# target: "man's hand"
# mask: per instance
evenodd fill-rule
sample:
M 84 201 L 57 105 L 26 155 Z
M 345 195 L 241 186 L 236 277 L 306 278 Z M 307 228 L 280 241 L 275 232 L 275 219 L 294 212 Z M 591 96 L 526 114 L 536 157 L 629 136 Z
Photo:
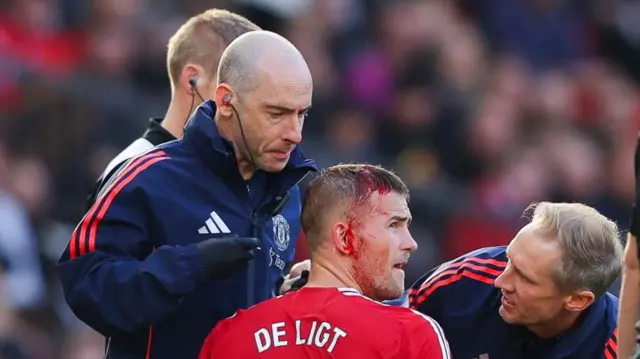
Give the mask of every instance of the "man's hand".
M 281 295 L 291 290 L 297 290 L 306 284 L 311 266 L 310 260 L 304 260 L 293 265 L 289 273 L 285 278 L 284 281 L 279 290 L 279 294 Z
M 249 263 L 255 256 L 255 251 L 260 250 L 260 243 L 259 239 L 252 237 L 240 237 L 235 235 L 227 237 L 208 239 L 197 244 L 197 247 L 204 257 L 205 268 L 210 280 L 219 280 L 224 279 L 241 270 L 247 267 Z

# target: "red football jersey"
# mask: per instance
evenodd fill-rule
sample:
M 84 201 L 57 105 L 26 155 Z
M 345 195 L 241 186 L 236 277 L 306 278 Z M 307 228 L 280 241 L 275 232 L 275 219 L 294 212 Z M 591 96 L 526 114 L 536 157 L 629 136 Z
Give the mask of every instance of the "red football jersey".
M 199 359 L 235 358 L 252 359 L 326 358 L 450 359 L 449 346 L 439 325 L 432 319 L 410 309 L 385 305 L 366 298 L 353 288 L 315 288 L 309 287 L 269 300 L 245 310 L 240 310 L 233 316 L 220 322 L 205 341 Z

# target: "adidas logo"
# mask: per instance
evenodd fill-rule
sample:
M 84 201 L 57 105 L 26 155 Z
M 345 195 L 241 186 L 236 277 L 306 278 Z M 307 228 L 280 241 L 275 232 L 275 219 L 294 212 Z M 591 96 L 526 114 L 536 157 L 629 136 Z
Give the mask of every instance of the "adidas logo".
M 199 234 L 211 234 L 226 233 L 230 233 L 229 229 L 225 223 L 215 211 L 210 213 L 209 218 L 205 221 L 205 225 L 199 228 L 198 231 Z

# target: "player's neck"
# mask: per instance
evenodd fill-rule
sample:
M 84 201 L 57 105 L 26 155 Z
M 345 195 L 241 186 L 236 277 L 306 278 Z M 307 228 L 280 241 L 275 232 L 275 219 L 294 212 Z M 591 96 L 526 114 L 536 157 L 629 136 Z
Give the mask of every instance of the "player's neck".
M 183 135 L 183 129 L 187 121 L 199 103 L 199 101 L 193 101 L 194 105 L 191 107 L 191 98 L 186 98 L 184 94 L 174 94 L 161 125 L 176 138 L 181 138 Z
M 357 290 L 362 294 L 362 290 L 349 271 L 340 265 L 339 261 L 329 261 L 322 258 L 314 258 L 311 263 L 311 267 L 308 281 L 305 287 L 333 287 L 337 288 L 342 287 L 349 287 Z

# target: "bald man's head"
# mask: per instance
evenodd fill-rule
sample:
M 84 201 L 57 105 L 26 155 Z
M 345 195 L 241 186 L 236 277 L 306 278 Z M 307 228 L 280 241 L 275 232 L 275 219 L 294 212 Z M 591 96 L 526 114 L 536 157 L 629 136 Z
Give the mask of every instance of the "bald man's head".
M 218 84 L 224 83 L 230 85 L 237 93 L 245 93 L 250 92 L 270 79 L 289 79 L 295 82 L 307 81 L 312 84 L 311 73 L 302 55 L 296 47 L 285 38 L 275 33 L 267 31 L 255 31 L 239 36 L 223 52 L 218 69 Z
M 302 139 L 302 129 L 307 112 L 311 106 L 313 86 L 311 73 L 302 55 L 294 45 L 280 35 L 266 31 L 253 31 L 240 36 L 231 43 L 223 52 L 218 70 L 218 85 L 216 89 L 215 101 L 217 106 L 216 121 L 219 130 L 227 140 L 233 142 L 239 162 L 249 163 L 248 168 L 261 169 L 270 172 L 279 172 L 285 167 L 294 148 Z M 253 172 L 247 170 L 247 177 Z

